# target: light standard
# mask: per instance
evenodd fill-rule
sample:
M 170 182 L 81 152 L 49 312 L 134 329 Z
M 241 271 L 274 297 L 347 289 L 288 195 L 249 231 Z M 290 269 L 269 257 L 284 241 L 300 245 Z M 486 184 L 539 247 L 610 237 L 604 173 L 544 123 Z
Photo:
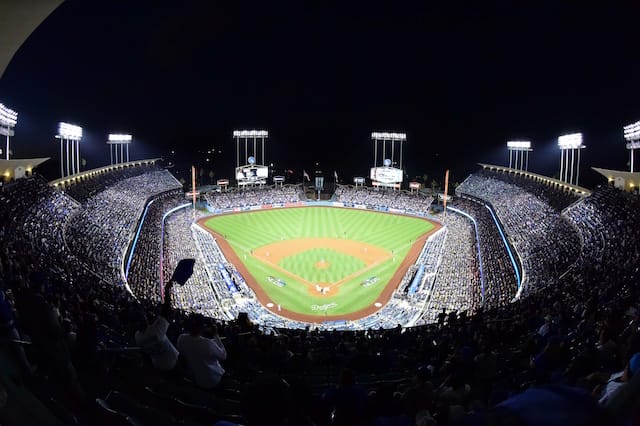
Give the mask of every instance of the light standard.
M 60 139 L 60 154 L 61 178 L 80 172 L 80 155 L 79 144 L 82 138 L 82 128 L 76 125 L 69 124 L 64 122 L 60 122 L 58 133 L 55 138 Z M 65 154 L 66 150 L 66 162 L 63 162 Z M 66 176 L 65 173 L 65 169 L 64 165 L 66 165 Z
M 532 151 L 531 146 L 531 141 L 526 141 L 519 140 L 517 141 L 507 141 L 507 147 L 509 151 L 509 168 L 513 168 L 517 170 L 528 170 L 528 164 L 529 152 Z M 518 159 L 521 162 L 518 166 Z M 515 154 L 515 162 L 514 159 L 514 152 Z
M 561 151 L 560 176 L 560 180 L 568 184 L 578 185 L 579 181 L 580 159 L 580 150 L 586 147 L 582 143 L 583 140 L 582 133 L 575 133 L 571 134 L 568 134 L 558 137 L 558 145 Z M 576 150 L 577 152 L 577 163 L 576 165 L 575 158 Z M 576 173 L 576 178 L 574 183 L 574 169 Z M 569 154 L 571 154 L 571 161 L 569 165 Z
M 113 165 L 114 163 L 114 153 L 115 155 L 115 164 L 129 162 L 129 146 L 132 141 L 132 135 L 128 134 L 109 134 L 107 144 L 109 145 L 110 153 L 110 164 Z M 125 159 L 125 155 L 124 148 L 126 145 L 126 162 Z M 118 150 L 119 149 L 120 153 L 118 156 Z
M 626 147 L 630 152 L 630 170 L 633 174 L 634 170 L 634 153 L 635 149 L 640 148 L 640 121 L 639 121 L 629 125 L 624 126 L 624 137 L 627 142 Z
M 6 160 L 10 160 L 10 137 L 14 135 L 14 128 L 17 123 L 17 119 L 18 113 L 0 103 L 0 135 L 6 136 Z

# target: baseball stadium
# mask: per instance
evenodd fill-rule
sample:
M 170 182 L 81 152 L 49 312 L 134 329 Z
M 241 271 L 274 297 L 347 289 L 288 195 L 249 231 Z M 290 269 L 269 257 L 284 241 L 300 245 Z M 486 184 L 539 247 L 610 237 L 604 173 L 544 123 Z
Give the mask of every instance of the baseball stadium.
M 336 18 L 334 9 L 250 10 L 238 5 L 188 4 L 90 4 L 47 0 L 0 5 L 0 89 L 0 237 L 0 425 L 412 426 L 501 425 L 625 426 L 640 423 L 640 197 L 635 152 L 640 146 L 640 109 L 579 97 L 570 113 L 559 97 L 537 99 L 547 88 L 541 68 L 528 76 L 524 100 L 514 100 L 513 89 L 525 83 L 492 81 L 531 39 L 507 31 L 497 43 L 481 18 L 463 44 L 457 38 L 478 16 L 455 9 L 449 19 L 467 18 L 452 30 L 421 7 L 344 8 L 354 19 Z M 423 38 L 453 46 L 436 61 L 445 73 L 423 62 Z M 400 59 L 364 59 L 363 52 L 385 47 L 379 26 L 395 37 L 389 57 L 415 59 L 399 67 Z M 477 37 L 487 37 L 504 48 L 489 52 L 462 49 Z M 430 70 L 441 86 L 416 83 L 411 64 Z M 529 119 L 517 108 L 544 109 L 555 102 L 562 106 Z M 490 82 L 503 91 L 468 88 L 469 78 Z M 607 84 L 635 85 L 612 71 Z M 53 49 L 56 36 L 77 50 Z M 40 65 L 59 52 L 62 58 L 53 68 Z M 68 95 L 69 81 L 76 82 L 82 95 Z M 467 63 L 489 65 L 466 75 Z M 465 122 L 448 117 L 468 108 Z M 408 92 L 399 103 L 386 92 Z M 591 73 L 562 79 L 585 82 Z M 587 15 L 598 25 L 608 14 Z M 635 28 L 630 13 L 621 30 Z M 313 90 L 301 89 L 306 72 Z M 625 56 L 625 73 L 636 64 Z M 117 61 L 97 61 L 112 52 Z M 383 85 L 374 97 L 368 85 Z M 610 86 L 602 85 L 600 96 L 609 96 Z M 551 50 L 557 41 L 552 37 L 543 44 Z

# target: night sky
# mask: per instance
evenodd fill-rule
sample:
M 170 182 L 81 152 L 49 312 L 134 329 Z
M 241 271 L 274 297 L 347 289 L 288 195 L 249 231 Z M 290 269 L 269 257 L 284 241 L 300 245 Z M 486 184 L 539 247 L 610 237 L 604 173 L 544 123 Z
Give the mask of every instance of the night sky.
M 13 145 L 14 157 L 49 156 L 53 158 L 41 171 L 50 178 L 57 177 L 59 151 L 55 137 L 59 120 L 82 125 L 85 133 L 81 150 L 89 169 L 109 163 L 109 152 L 105 143 L 108 132 L 133 133 L 132 158 L 167 157 L 173 148 L 178 152 L 179 174 L 193 161 L 215 171 L 216 177 L 231 177 L 236 158 L 232 130 L 254 128 L 270 130 L 266 157 L 278 169 L 313 170 L 316 160 L 330 176 L 336 170 L 343 181 L 365 174 L 374 161 L 370 131 L 404 131 L 408 138 L 404 153 L 408 176 L 424 175 L 441 180 L 446 168 L 452 169 L 454 181 L 461 181 L 482 162 L 508 165 L 506 139 L 531 139 L 534 147 L 529 170 L 547 175 L 558 174 L 560 156 L 555 139 L 564 132 L 583 131 L 585 143 L 582 182 L 588 186 L 603 182 L 588 166 L 627 169 L 628 155 L 622 136 L 622 126 L 640 119 L 640 68 L 639 41 L 640 3 L 606 2 L 588 9 L 582 2 L 526 8 L 512 6 L 464 5 L 459 2 L 336 2 L 314 1 L 282 2 L 88 2 L 70 0 L 62 4 L 23 44 L 0 81 L 0 101 L 20 113 Z M 216 155 L 205 154 L 214 147 Z

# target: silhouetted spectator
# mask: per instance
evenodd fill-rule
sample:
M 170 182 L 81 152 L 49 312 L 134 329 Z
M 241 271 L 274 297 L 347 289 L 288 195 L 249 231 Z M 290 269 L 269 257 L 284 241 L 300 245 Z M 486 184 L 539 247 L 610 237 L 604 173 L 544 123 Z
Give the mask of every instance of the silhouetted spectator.
M 184 357 L 188 371 L 189 377 L 199 386 L 205 389 L 213 388 L 219 384 L 225 372 L 220 362 L 225 360 L 227 356 L 226 350 L 218 334 L 217 327 L 214 325 L 211 330 L 213 338 L 207 338 L 202 335 L 205 329 L 204 318 L 200 315 L 195 314 L 190 317 L 188 321 L 188 333 L 182 334 L 178 337 L 177 344 L 180 354 Z

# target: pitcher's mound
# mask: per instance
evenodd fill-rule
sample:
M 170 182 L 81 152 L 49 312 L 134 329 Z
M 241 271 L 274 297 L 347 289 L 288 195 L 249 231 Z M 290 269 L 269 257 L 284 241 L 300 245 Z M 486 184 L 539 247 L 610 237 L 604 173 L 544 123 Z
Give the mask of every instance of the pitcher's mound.
M 324 260 L 319 260 L 321 261 L 316 262 L 314 266 L 318 269 L 327 269 L 330 265 L 330 263 Z

